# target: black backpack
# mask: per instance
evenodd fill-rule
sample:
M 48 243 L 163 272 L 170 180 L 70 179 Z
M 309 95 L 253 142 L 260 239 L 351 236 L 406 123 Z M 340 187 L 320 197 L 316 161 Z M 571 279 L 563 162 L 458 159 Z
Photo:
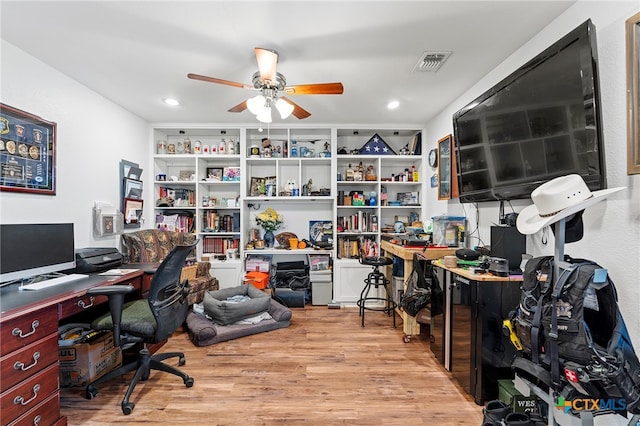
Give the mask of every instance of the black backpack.
M 570 264 L 555 281 L 553 275 L 553 257 L 545 256 L 529 260 L 525 266 L 520 304 L 512 316 L 512 323 L 523 347 L 521 359 L 515 358 L 512 368 L 537 383 L 543 383 L 560 393 L 567 386 L 577 393 L 595 398 L 624 398 L 628 412 L 640 414 L 640 366 L 617 303 L 616 288 L 605 270 L 594 262 L 567 258 Z

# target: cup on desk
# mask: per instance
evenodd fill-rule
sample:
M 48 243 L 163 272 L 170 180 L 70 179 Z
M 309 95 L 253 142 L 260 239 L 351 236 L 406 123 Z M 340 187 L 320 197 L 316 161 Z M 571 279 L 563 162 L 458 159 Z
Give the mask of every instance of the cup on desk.
M 289 248 L 292 249 L 296 249 L 298 248 L 298 244 L 299 242 L 297 238 L 290 238 L 289 241 Z

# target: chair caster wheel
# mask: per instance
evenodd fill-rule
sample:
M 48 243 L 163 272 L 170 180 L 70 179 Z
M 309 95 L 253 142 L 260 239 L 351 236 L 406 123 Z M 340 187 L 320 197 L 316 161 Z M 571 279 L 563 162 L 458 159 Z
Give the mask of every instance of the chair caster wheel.
M 179 357 L 179 364 L 177 365 L 181 366 L 185 365 L 186 361 L 184 356 L 180 356 L 182 357 Z
M 194 379 L 190 377 L 186 377 L 188 378 L 184 379 L 184 383 L 188 389 L 192 387 L 194 383 Z
M 97 396 L 98 392 L 96 389 L 91 389 L 93 390 L 86 390 L 85 394 L 85 398 L 89 400 L 91 400 L 95 398 Z
M 124 415 L 129 415 L 133 412 L 135 405 L 135 404 L 131 402 L 127 402 L 122 404 L 122 411 Z
M 408 335 L 404 335 L 403 340 L 404 343 L 409 343 L 411 341 L 411 337 Z

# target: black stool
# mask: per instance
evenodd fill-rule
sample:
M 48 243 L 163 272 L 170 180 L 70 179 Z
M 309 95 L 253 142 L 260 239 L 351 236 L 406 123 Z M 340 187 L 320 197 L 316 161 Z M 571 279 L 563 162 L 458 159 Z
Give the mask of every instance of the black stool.
M 369 273 L 367 277 L 364 281 L 365 285 L 357 302 L 359 309 L 359 314 L 362 318 L 362 327 L 364 327 L 364 314 L 365 310 L 379 311 L 384 312 L 389 316 L 393 315 L 393 326 L 396 327 L 396 323 L 395 310 L 397 306 L 392 296 L 392 292 L 390 288 L 391 283 L 379 269 L 380 267 L 389 265 L 393 263 L 392 259 L 386 257 L 374 256 L 369 257 L 360 257 L 360 264 L 369 265 L 373 267 L 373 271 Z M 369 297 L 369 292 L 373 286 L 377 290 L 379 286 L 383 286 L 386 294 L 386 298 L 378 297 L 377 291 L 375 297 Z M 385 301 L 384 307 L 379 307 L 365 306 L 368 301 Z

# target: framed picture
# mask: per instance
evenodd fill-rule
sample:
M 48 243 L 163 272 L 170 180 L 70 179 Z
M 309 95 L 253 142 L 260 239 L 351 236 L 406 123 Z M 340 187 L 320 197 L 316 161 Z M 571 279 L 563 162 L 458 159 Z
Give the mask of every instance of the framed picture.
M 56 131 L 56 123 L 48 121 L 34 115 L 4 104 L 0 103 L 0 190 L 4 191 L 23 192 L 50 195 L 56 195 Z
M 262 177 L 252 177 L 249 192 L 249 196 L 260 196 L 265 195 L 266 191 L 266 179 Z
M 627 103 L 628 107 L 627 134 L 627 175 L 640 174 L 640 12 L 626 20 L 627 84 Z
M 213 168 L 206 168 L 206 175 L 205 179 L 211 181 L 222 181 L 223 179 L 223 168 L 219 168 L 215 167 Z
M 223 171 L 223 181 L 240 181 L 240 167 L 225 167 Z
M 135 224 L 140 223 L 141 218 L 143 213 L 143 200 L 130 198 L 124 198 L 124 211 L 125 223 L 130 224 Z
M 143 181 L 126 178 L 125 177 L 124 190 L 125 197 L 130 198 L 138 199 L 142 198 Z
M 195 172 L 193 170 L 180 170 L 178 178 L 179 181 L 192 181 L 192 175 L 193 177 Z

